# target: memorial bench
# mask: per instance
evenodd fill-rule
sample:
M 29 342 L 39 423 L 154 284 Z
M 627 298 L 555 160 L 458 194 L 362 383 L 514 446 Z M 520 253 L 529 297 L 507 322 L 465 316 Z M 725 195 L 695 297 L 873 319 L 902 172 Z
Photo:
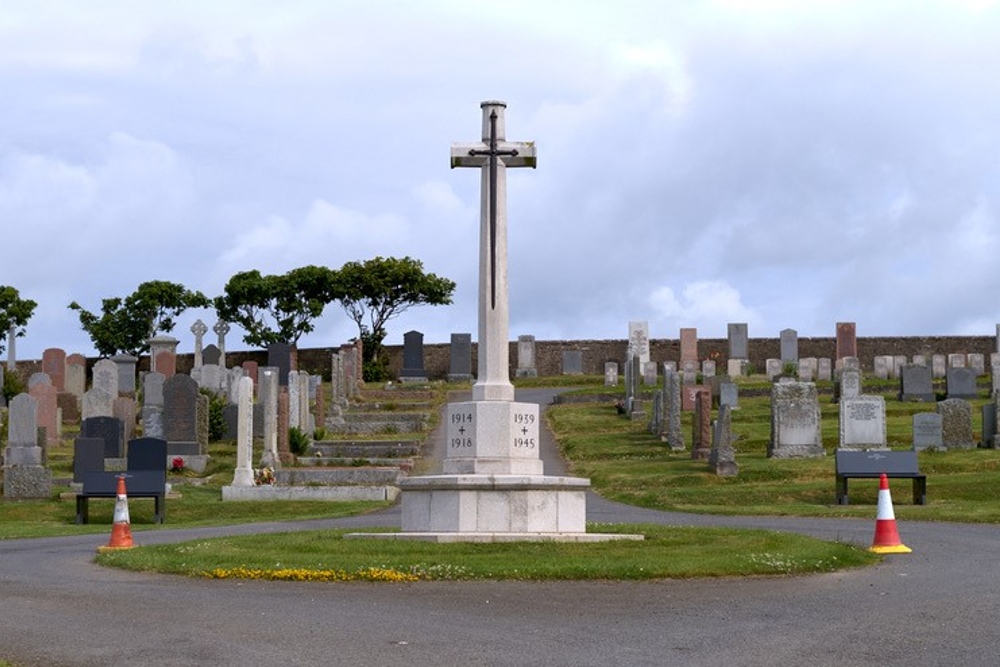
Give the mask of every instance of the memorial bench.
M 118 477 L 125 474 L 127 498 L 154 498 L 154 523 L 163 523 L 165 516 L 165 488 L 166 478 L 165 471 L 139 470 L 125 473 L 93 471 L 83 473 L 83 489 L 76 495 L 76 524 L 88 523 L 88 502 L 90 498 L 116 498 Z
M 836 492 L 837 504 L 848 505 L 848 480 L 852 478 L 879 478 L 883 473 L 889 478 L 912 478 L 913 503 L 919 505 L 926 504 L 926 476 L 919 471 L 917 453 L 913 451 L 898 451 L 881 450 L 877 451 L 836 451 Z

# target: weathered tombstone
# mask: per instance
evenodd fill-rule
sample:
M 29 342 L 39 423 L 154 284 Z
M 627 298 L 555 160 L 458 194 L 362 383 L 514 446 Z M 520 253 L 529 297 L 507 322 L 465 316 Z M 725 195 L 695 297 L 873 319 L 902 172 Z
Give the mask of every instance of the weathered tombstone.
M 628 335 L 627 358 L 630 359 L 634 356 L 639 357 L 641 365 L 650 361 L 650 349 L 649 326 L 647 321 L 630 321 L 628 324 Z
M 65 390 L 75 395 L 78 399 L 82 399 L 84 393 L 86 389 L 86 368 L 87 360 L 82 354 L 74 353 L 66 357 L 66 371 Z
M 664 370 L 664 388 L 663 392 L 664 402 L 664 423 L 665 433 L 661 436 L 661 440 L 665 440 L 672 451 L 683 451 L 685 447 L 681 429 L 681 383 L 677 372 L 665 365 Z
M 924 367 L 928 367 L 927 359 L 925 355 L 919 354 L 915 354 L 912 358 L 911 365 L 914 366 Z
M 37 423 L 37 400 L 31 396 L 23 393 L 12 398 L 8 407 L 8 436 L 3 458 L 3 497 L 14 499 L 47 498 L 51 493 L 51 473 L 43 464 L 43 449 L 38 446 L 39 434 Z
M 701 372 L 704 380 L 706 381 L 711 378 L 714 378 L 716 374 L 716 365 L 715 361 L 710 359 L 702 361 L 702 368 Z
M 604 386 L 617 386 L 618 382 L 619 370 L 618 363 L 612 361 L 610 362 L 605 362 L 604 371 L 605 379 Z
M 150 371 L 159 372 L 168 378 L 172 376 L 176 373 L 176 351 L 179 341 L 172 337 L 164 335 L 160 335 L 154 337 L 149 340 L 150 352 Z
M 941 413 L 927 413 L 917 413 L 912 416 L 913 446 L 914 451 L 935 450 L 945 450 L 943 442 L 943 429 Z
M 682 383 L 686 385 L 692 385 L 697 382 L 698 368 L 698 362 L 689 360 L 681 363 L 681 375 Z
M 305 428 L 301 421 L 301 410 L 300 405 L 303 399 L 301 395 L 301 388 L 298 371 L 293 370 L 289 372 L 287 381 L 288 393 L 289 417 L 289 427 L 301 429 Z
M 714 425 L 712 445 L 709 457 L 709 465 L 718 476 L 734 476 L 738 474 L 738 466 L 735 459 L 735 451 L 732 445 L 731 408 L 727 405 L 721 405 Z
M 838 322 L 836 325 L 836 359 L 841 359 L 845 357 L 857 357 L 856 329 L 856 323 L 852 322 Z
M 798 380 L 805 382 L 811 382 L 815 381 L 815 370 L 817 365 L 815 358 L 800 358 L 798 364 Z
M 344 367 L 342 354 L 339 352 L 331 354 L 331 376 L 332 404 L 340 406 L 345 405 L 347 401 L 346 380 L 344 373 Z
M 746 360 L 749 358 L 748 335 L 748 323 L 727 323 L 727 333 L 729 348 L 729 353 L 728 358 L 731 360 Z
M 16 368 L 16 336 L 17 330 L 16 326 L 12 324 L 9 328 L 7 334 L 7 344 L 6 348 L 7 352 L 7 370 L 13 372 Z
M 207 332 L 208 328 L 202 320 L 197 319 L 190 330 L 194 337 L 194 343 L 193 366 L 194 369 L 200 368 L 204 363 L 203 354 L 204 340 L 204 336 Z
M 311 435 L 315 430 L 315 427 L 310 410 L 310 392 L 309 390 L 311 378 L 309 374 L 304 371 L 300 371 L 298 376 L 299 390 L 299 422 L 300 426 L 306 433 Z
M 163 386 L 165 378 L 160 372 L 148 372 L 143 377 L 143 403 L 141 411 L 141 417 L 144 435 L 148 437 L 160 438 L 164 437 L 163 428 Z
M 204 453 L 199 442 L 198 411 L 199 392 L 197 383 L 188 375 L 178 374 L 165 380 L 163 386 L 163 434 L 168 443 L 168 456 L 200 455 Z
M 739 408 L 739 398 L 738 385 L 731 382 L 724 382 L 719 385 L 720 394 L 719 399 L 720 407 L 724 405 L 729 407 L 731 409 Z
M 121 420 L 113 417 L 93 417 L 82 420 L 80 430 L 80 437 L 89 438 L 100 438 L 104 443 L 104 458 L 119 458 L 123 457 L 124 429 Z
M 936 397 L 933 388 L 933 382 L 930 369 L 926 367 L 914 366 L 907 366 L 902 369 L 899 401 L 935 401 Z
M 223 395 L 224 376 L 224 372 L 221 366 L 213 363 L 205 363 L 199 370 L 200 372 L 191 376 L 197 383 L 200 388 L 205 389 L 217 395 Z M 206 360 L 209 358 L 209 349 L 206 348 L 204 356 Z
M 56 398 L 57 402 L 57 407 L 63 424 L 78 424 L 80 420 L 80 400 L 72 393 L 64 391 L 58 393 Z
M 887 449 L 885 409 L 884 398 L 880 395 L 860 395 L 853 398 L 842 398 L 840 402 L 839 420 L 840 428 L 839 449 L 850 450 Z
M 851 399 L 861 395 L 861 372 L 858 370 L 847 368 L 840 371 L 839 380 L 837 385 L 839 388 L 837 399 Z
M 579 375 L 583 373 L 582 364 L 582 351 L 578 350 L 563 350 L 562 355 L 562 374 L 567 375 Z
M 749 361 L 745 359 L 727 359 L 727 374 L 731 377 L 739 377 L 748 375 Z
M 102 438 L 77 436 L 74 440 L 73 483 L 82 483 L 84 472 L 103 472 L 105 468 L 105 443 Z
M 893 355 L 892 360 L 891 375 L 893 379 L 899 379 L 901 375 L 902 369 L 908 365 L 907 358 L 905 355 Z
M 995 438 L 997 434 L 996 412 L 996 403 L 990 402 L 981 406 L 982 430 L 982 436 L 981 447 L 986 448 L 995 448 Z
M 699 359 L 698 352 L 698 340 L 696 328 L 680 328 L 680 361 L 682 365 L 686 362 L 694 362 L 696 365 Z
M 250 377 L 253 382 L 255 387 L 255 391 L 257 391 L 258 379 L 259 365 L 256 361 L 246 360 L 241 364 L 243 375 Z
M 627 389 L 627 409 L 630 419 L 637 420 L 645 419 L 645 413 L 640 385 L 640 362 L 638 357 L 632 357 L 627 366 L 627 375 L 626 379 Z
M 134 399 L 128 396 L 120 396 L 113 401 L 113 416 L 121 421 L 123 426 L 123 441 L 126 442 L 135 437 L 136 423 L 136 404 Z
M 58 416 L 57 392 L 46 373 L 37 373 L 32 375 L 33 382 L 29 380 L 29 393 L 36 401 L 36 409 L 37 427 L 46 429 L 46 444 L 50 447 L 59 444 L 61 433 L 61 427 Z
M 782 365 L 791 363 L 797 365 L 798 363 L 798 340 L 797 331 L 793 329 L 782 329 L 779 334 L 780 340 L 780 360 Z
M 932 367 L 932 377 L 936 379 L 944 378 L 946 375 L 946 367 L 947 369 L 946 358 L 944 355 L 936 354 L 931 357 Z
M 703 389 L 695 394 L 695 404 L 692 422 L 692 460 L 708 460 L 711 453 L 712 438 L 711 417 L 711 395 L 709 391 Z
M 892 360 L 892 356 L 880 355 L 873 358 L 873 375 L 878 379 L 884 380 L 889 378 L 891 374 Z
M 973 371 L 974 376 L 980 376 L 985 374 L 985 356 L 980 353 L 970 353 L 967 358 L 968 368 Z
M 452 333 L 450 341 L 450 364 L 448 378 L 448 382 L 467 382 L 473 380 L 472 369 L 471 338 L 470 333 Z
M 221 351 L 215 344 L 209 344 L 204 348 L 202 356 L 203 358 L 203 365 L 212 365 L 221 368 L 220 359 L 221 361 Z
M 278 449 L 277 417 L 279 385 L 277 379 L 277 369 L 270 367 L 263 367 L 258 370 L 259 399 L 263 412 L 263 452 L 261 460 L 261 467 L 275 467 L 279 464 Z
M 678 372 L 678 366 L 676 361 L 667 361 L 663 363 L 665 370 L 669 370 L 673 372 Z
M 698 392 L 703 391 L 707 392 L 711 397 L 711 391 L 710 386 L 703 384 L 686 384 L 682 383 L 681 390 L 681 406 L 683 411 L 690 411 L 694 410 L 696 405 Z
M 781 361 L 780 359 L 768 358 L 765 363 L 765 369 L 766 375 L 769 381 L 774 381 L 774 379 L 781 375 L 783 370 Z
M 282 387 L 288 387 L 288 373 L 292 368 L 292 346 L 287 343 L 271 343 L 267 348 L 267 365 L 278 369 L 278 385 Z M 347 395 L 352 396 L 355 395 L 349 391 Z M 350 369 L 345 368 L 345 375 Z M 341 350 L 343 353 L 344 349 L 342 346 Z
M 967 355 L 964 353 L 952 353 L 947 355 L 947 363 L 949 368 L 965 368 L 967 365 Z
M 48 375 L 53 386 L 59 391 L 65 391 L 66 361 L 66 352 L 58 348 L 49 348 L 43 351 L 42 362 L 42 372 Z
M 537 370 L 535 364 L 535 337 L 532 335 L 519 335 L 517 341 L 517 351 L 518 365 L 515 373 L 516 377 L 537 377 Z M 479 355 L 485 352 L 480 350 Z
M 820 423 L 820 411 L 815 383 L 793 382 L 783 382 L 772 385 L 771 412 L 771 437 L 768 447 L 768 456 L 775 458 L 789 458 L 820 457 L 825 455 L 821 438 Z
M 132 355 L 124 354 L 119 354 L 110 359 L 116 364 L 117 376 L 117 392 L 124 395 L 134 397 L 136 390 L 136 373 L 138 358 Z
M 643 362 L 642 367 L 643 383 L 647 386 L 654 386 L 658 384 L 658 375 L 657 370 L 658 370 L 656 362 Z
M 978 397 L 978 391 L 976 385 L 976 377 L 973 369 L 962 367 L 953 367 L 948 369 L 946 377 L 947 389 L 947 398 L 964 399 L 973 399 Z
M 252 380 L 245 377 L 240 379 L 239 388 L 237 449 L 237 464 L 232 483 L 232 487 L 253 487 L 255 483 L 253 469 L 253 441 L 252 420 L 253 386 Z M 225 489 L 223 489 L 223 499 L 225 499 Z
M 937 411 L 942 417 L 942 436 L 943 446 L 949 450 L 958 449 L 971 449 L 976 447 L 973 437 L 972 424 L 972 414 L 971 403 L 962 399 L 951 398 L 937 403 Z
M 817 372 L 816 379 L 819 381 L 831 381 L 833 373 L 832 369 L 833 365 L 831 359 L 827 358 L 819 358 L 817 362 Z

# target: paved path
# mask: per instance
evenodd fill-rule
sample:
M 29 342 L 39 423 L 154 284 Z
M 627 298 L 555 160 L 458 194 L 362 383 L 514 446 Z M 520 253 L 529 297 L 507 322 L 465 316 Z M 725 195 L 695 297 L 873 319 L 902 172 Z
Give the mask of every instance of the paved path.
M 997 665 L 1000 661 L 1000 527 L 908 522 L 899 528 L 914 554 L 888 557 L 882 565 L 860 571 L 805 577 L 643 582 L 423 582 L 415 584 L 304 584 L 229 580 L 210 581 L 108 570 L 89 562 L 106 535 L 0 541 L 0 655 L 27 665 L 64 666 L 115 665 L 396 665 L 411 667 L 447 665 L 790 665 Z M 658 512 L 611 503 L 591 494 L 587 515 L 591 521 L 750 526 L 790 530 L 869 545 L 875 521 L 717 517 Z M 305 528 L 399 525 L 398 508 L 381 513 L 345 519 L 136 533 L 138 542 L 149 544 L 212 536 Z M 548 433 L 541 444 L 549 475 L 563 471 Z M 547 400 L 547 391 L 519 393 L 519 400 Z

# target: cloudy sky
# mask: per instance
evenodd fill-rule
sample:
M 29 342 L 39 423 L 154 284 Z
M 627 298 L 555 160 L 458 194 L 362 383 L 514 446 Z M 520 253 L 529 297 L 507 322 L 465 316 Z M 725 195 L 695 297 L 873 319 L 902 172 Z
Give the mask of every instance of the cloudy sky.
M 426 0 L 420 2 L 367 0 L 160 2 L 5 0 L 0 9 L 0 281 L 39 303 L 17 356 L 36 359 L 47 346 L 93 354 L 70 301 L 99 312 L 101 298 L 128 295 L 145 280 L 171 280 L 214 297 L 237 271 L 282 273 L 299 266 L 408 255 L 458 284 L 452 306 L 416 308 L 390 323 L 387 344 L 401 343 L 403 332 L 417 328 L 428 342 L 446 342 L 452 332 L 476 332 L 479 178 L 472 169 L 449 170 L 449 145 L 479 139 L 481 100 L 507 101 L 507 138 L 538 142 L 538 169 L 510 171 L 508 185 L 512 337 L 530 333 L 541 339 L 626 337 L 628 320 L 649 320 L 652 338 L 677 337 L 679 327 L 696 327 L 701 337 L 725 337 L 727 322 L 748 322 L 751 337 L 773 336 L 788 326 L 803 336 L 833 336 L 836 321 L 856 321 L 859 335 L 993 334 L 1000 319 L 1000 85 L 1000 6 L 993 1 L 859 2 L 617 0 L 613 2 Z M 357 331 L 335 303 L 300 346 L 339 345 Z M 189 352 L 195 318 L 214 324 L 214 311 L 187 311 L 173 333 Z M 246 347 L 231 333 L 228 348 Z

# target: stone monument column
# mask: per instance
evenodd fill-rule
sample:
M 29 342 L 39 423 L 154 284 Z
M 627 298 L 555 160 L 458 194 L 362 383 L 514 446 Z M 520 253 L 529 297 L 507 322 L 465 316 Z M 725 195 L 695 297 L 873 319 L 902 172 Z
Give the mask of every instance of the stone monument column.
M 213 330 L 217 335 L 217 346 L 220 353 L 218 365 L 222 368 L 227 368 L 226 359 L 225 337 L 230 332 L 230 325 L 224 321 L 220 320 L 213 326 Z

